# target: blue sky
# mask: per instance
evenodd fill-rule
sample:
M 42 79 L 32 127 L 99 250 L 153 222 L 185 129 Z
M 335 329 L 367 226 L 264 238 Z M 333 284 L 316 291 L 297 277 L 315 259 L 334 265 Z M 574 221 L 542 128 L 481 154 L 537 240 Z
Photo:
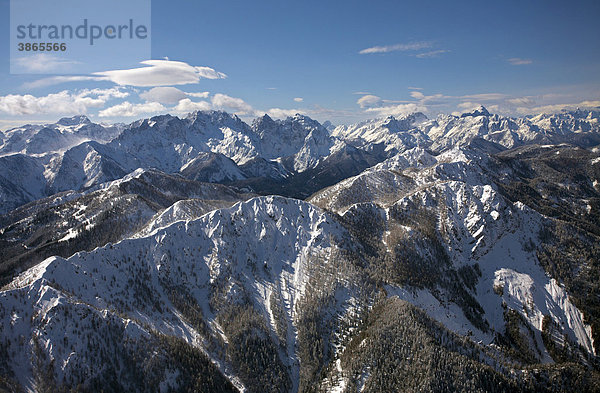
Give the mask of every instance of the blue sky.
M 300 111 L 321 121 L 330 120 L 336 124 L 389 115 L 399 115 L 418 110 L 431 117 L 439 113 L 458 113 L 483 103 L 492 112 L 516 116 L 583 106 L 600 106 L 600 2 L 540 0 L 488 2 L 462 1 L 343 1 L 192 1 L 186 0 L 156 1 L 152 2 L 151 58 L 156 61 L 143 64 L 118 65 L 108 56 L 98 65 L 115 72 L 92 76 L 10 75 L 10 58 L 0 61 L 0 129 L 25 122 L 54 121 L 62 116 L 85 113 L 96 121 L 129 121 L 159 113 L 183 114 L 194 109 L 223 109 L 249 119 L 265 112 L 277 118 Z M 0 52 L 9 53 L 9 0 L 0 0 Z M 52 65 L 52 59 L 42 58 L 41 65 Z

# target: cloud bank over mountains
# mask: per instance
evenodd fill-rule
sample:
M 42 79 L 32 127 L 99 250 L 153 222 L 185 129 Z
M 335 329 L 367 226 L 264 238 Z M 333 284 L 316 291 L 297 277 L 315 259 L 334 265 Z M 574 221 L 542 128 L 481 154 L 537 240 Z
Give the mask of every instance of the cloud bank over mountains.
M 210 92 L 197 87 L 206 80 L 226 79 L 228 75 L 211 67 L 191 65 L 185 62 L 163 59 L 142 61 L 141 66 L 128 69 L 102 71 L 91 75 L 56 76 L 44 78 L 23 84 L 24 89 L 37 89 L 60 85 L 88 83 L 103 87 L 62 89 L 45 95 L 23 94 L 10 94 L 0 97 L 0 113 L 14 118 L 3 122 L 8 124 L 23 116 L 66 115 L 84 114 L 109 121 L 127 121 L 136 117 L 167 113 L 178 115 L 198 110 L 225 110 L 246 118 L 252 118 L 267 114 L 275 118 L 283 118 L 298 113 L 324 119 L 324 115 L 343 124 L 366 118 L 404 115 L 414 112 L 422 112 L 431 115 L 442 113 L 458 113 L 484 105 L 494 112 L 508 115 L 519 116 L 543 112 L 549 113 L 582 108 L 600 107 L 600 100 L 567 94 L 552 94 L 517 96 L 494 92 L 459 95 L 450 95 L 437 92 L 431 94 L 421 87 L 407 86 L 405 90 L 396 92 L 400 97 L 384 97 L 369 91 L 360 91 L 352 93 L 360 96 L 352 107 L 337 109 L 323 107 L 297 95 L 292 95 L 287 99 L 294 105 L 287 108 L 277 107 L 258 108 L 243 98 L 220 92 Z M 445 49 L 436 49 L 431 41 L 375 46 L 363 49 L 359 53 L 364 55 L 403 52 L 419 58 L 437 57 L 450 51 Z M 512 65 L 532 65 L 532 59 L 515 58 L 506 59 Z M 348 92 L 340 92 L 340 96 L 346 96 Z M 264 88 L 274 92 L 277 88 Z

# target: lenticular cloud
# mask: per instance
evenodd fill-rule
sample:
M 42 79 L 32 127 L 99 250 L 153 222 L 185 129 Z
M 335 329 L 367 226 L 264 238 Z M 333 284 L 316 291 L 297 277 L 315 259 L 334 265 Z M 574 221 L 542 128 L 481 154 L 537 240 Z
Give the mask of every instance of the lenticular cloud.
M 151 86 L 168 86 L 198 83 L 201 78 L 210 79 L 217 79 L 226 78 L 225 74 L 217 71 L 209 67 L 200 67 L 192 66 L 184 62 L 165 60 L 148 60 L 140 63 L 148 66 L 129 69 L 98 72 L 94 74 L 120 85 L 138 86 L 142 87 Z

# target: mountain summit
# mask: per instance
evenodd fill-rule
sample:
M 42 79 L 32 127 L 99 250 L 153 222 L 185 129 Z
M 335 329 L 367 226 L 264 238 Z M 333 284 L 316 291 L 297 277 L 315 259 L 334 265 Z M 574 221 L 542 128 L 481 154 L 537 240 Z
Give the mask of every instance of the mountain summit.
M 479 106 L 470 112 L 461 114 L 461 117 L 468 117 L 487 116 L 492 116 L 484 106 Z

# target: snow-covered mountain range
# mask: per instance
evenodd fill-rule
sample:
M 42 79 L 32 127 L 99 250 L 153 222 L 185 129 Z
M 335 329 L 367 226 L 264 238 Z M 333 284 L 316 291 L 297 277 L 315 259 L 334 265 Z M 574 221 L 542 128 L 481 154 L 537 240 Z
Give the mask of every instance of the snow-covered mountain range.
M 182 119 L 168 115 L 116 126 L 94 125 L 81 116 L 52 125 L 15 128 L 2 135 L 0 163 L 0 273 L 4 286 L 0 292 L 0 388 L 8 390 L 154 391 L 339 392 L 424 391 L 595 391 L 600 388 L 600 281 L 600 128 L 598 111 L 581 111 L 516 119 L 492 115 L 483 107 L 461 116 L 441 115 L 431 120 L 419 113 L 335 127 L 298 115 L 280 121 L 264 116 L 249 124 L 225 112 L 195 112 Z M 45 151 L 34 151 L 48 129 L 67 135 Z
M 62 191 L 83 189 L 122 177 L 138 168 L 153 168 L 169 173 L 180 173 L 189 178 L 210 182 L 229 183 L 249 179 L 249 190 L 258 192 L 273 191 L 256 179 L 293 181 L 295 175 L 307 174 L 335 154 L 353 147 L 360 152 L 361 157 L 354 157 L 354 172 L 333 177 L 331 184 L 319 184 L 310 189 L 311 193 L 345 178 L 408 149 L 420 147 L 435 151 L 443 151 L 479 138 L 510 148 L 531 143 L 574 143 L 581 146 L 591 146 L 600 143 L 598 111 L 579 111 L 552 116 L 542 115 L 531 118 L 514 119 L 489 114 L 484 107 L 459 117 L 442 115 L 430 121 L 421 112 L 400 118 L 391 117 L 334 128 L 331 132 L 317 122 L 300 114 L 283 120 L 273 120 L 266 115 L 257 119 L 249 126 L 236 116 L 221 112 L 195 112 L 182 119 L 168 115 L 137 121 L 128 125 L 103 126 L 91 123 L 85 116 L 63 119 L 54 125 L 20 127 L 2 133 L 0 149 L 0 198 L 3 202 L 0 212 L 5 212 L 30 201 Z M 300 197 L 297 190 L 290 190 L 284 195 Z

